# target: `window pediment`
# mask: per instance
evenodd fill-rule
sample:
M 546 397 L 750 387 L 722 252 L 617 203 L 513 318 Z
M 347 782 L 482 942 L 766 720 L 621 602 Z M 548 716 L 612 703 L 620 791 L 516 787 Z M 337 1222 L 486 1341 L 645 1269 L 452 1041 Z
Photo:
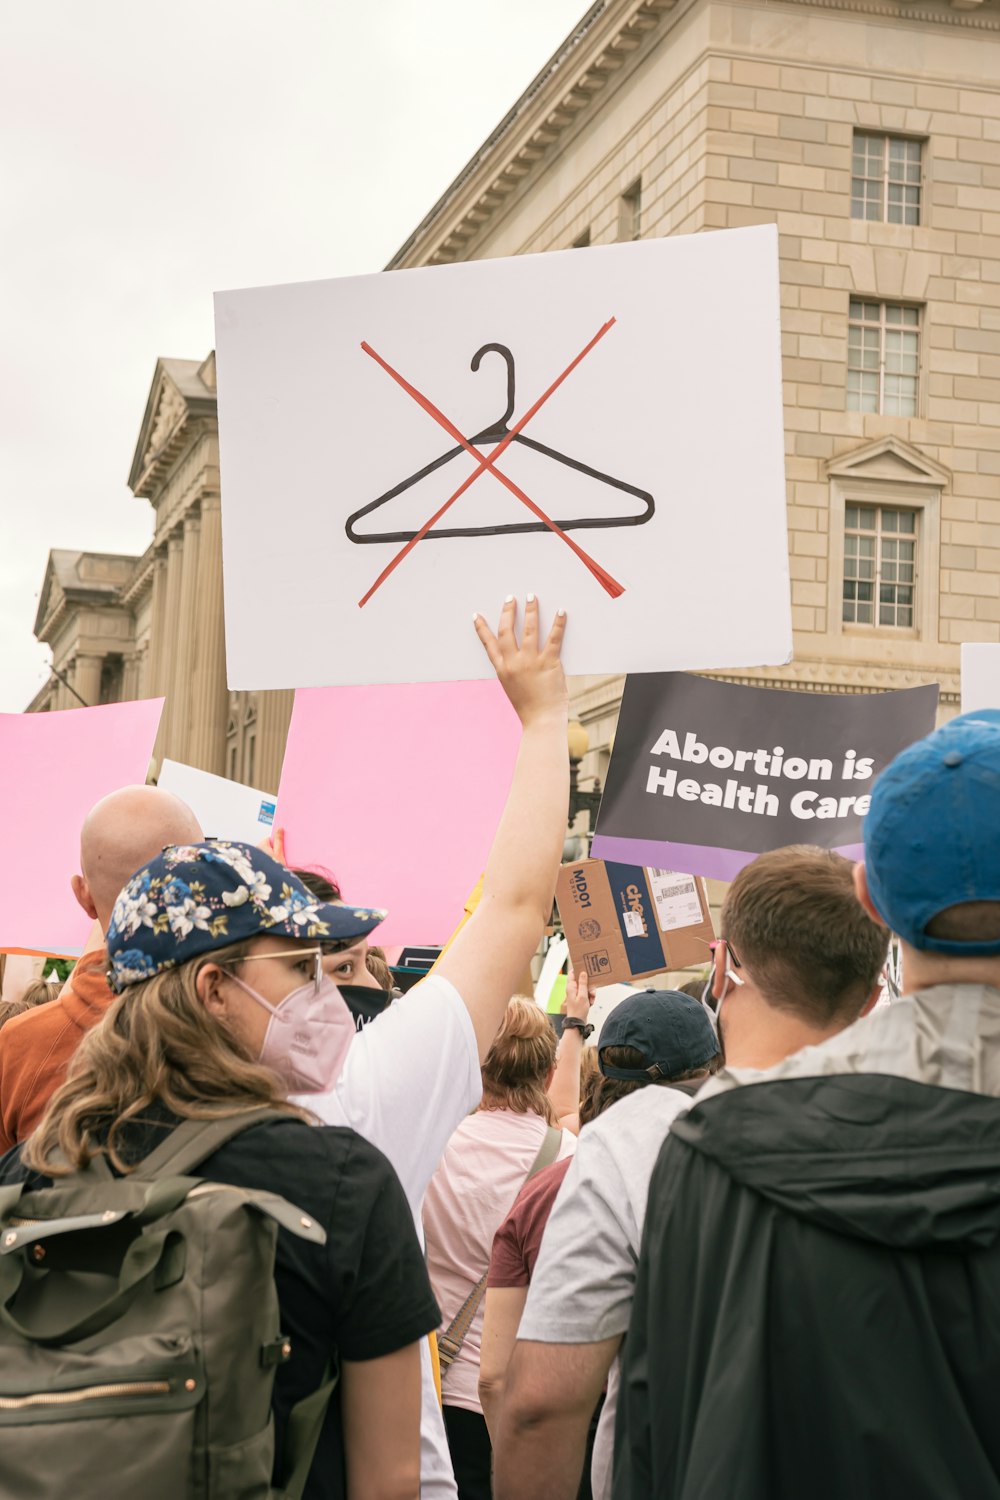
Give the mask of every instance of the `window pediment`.
M 826 465 L 827 476 L 846 482 L 866 480 L 895 484 L 912 484 L 942 488 L 950 484 L 951 476 L 949 471 L 909 444 L 891 436 L 830 459 Z

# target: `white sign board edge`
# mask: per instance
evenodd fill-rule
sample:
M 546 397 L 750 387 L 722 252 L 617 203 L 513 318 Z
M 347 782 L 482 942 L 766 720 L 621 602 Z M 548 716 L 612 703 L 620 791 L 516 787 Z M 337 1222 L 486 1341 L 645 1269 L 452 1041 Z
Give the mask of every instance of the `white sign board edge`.
M 777 235 L 773 225 L 295 285 L 217 293 L 216 310 L 229 687 L 236 689 L 485 678 L 491 671 L 471 626 L 476 609 L 495 619 L 505 594 L 538 594 L 545 626 L 558 606 L 570 612 L 563 660 L 570 673 L 727 668 L 787 662 L 792 648 L 784 472 Z M 471 356 L 498 342 L 514 357 L 516 422 L 612 317 L 614 323 L 532 418 L 522 435 L 654 497 L 653 517 L 640 525 L 620 523 L 646 502 L 524 446 L 511 444 L 495 462 L 552 518 L 612 519 L 616 525 L 574 528 L 565 533 L 625 589 L 613 599 L 567 545 L 549 531 L 424 539 L 417 544 L 361 609 L 358 602 L 405 543 L 349 541 L 349 517 L 356 534 L 411 536 L 476 468 L 465 451 L 390 500 L 382 498 L 457 444 L 361 345 L 365 343 L 432 402 L 469 438 L 497 421 L 506 400 L 505 358 L 493 350 L 471 371 Z M 464 530 L 541 522 L 486 471 L 438 524 Z M 265 590 L 282 601 L 280 629 L 260 629 Z
M 257 845 L 272 835 L 276 796 L 194 767 L 164 758 L 158 779 L 158 787 L 175 795 L 188 804 L 198 819 L 206 838 L 213 837 Z
M 961 648 L 961 713 L 966 713 L 988 708 L 1000 709 L 1000 643 L 962 643 Z

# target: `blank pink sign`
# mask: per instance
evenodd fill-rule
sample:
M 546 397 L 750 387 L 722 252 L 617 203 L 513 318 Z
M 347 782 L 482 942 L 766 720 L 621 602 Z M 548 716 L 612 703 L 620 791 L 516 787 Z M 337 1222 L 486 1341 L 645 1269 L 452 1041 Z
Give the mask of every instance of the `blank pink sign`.
M 464 902 L 483 870 L 508 791 L 520 737 L 519 722 L 497 682 L 484 681 L 297 689 L 280 783 L 275 824 L 286 831 L 286 859 L 291 866 L 321 866 L 334 874 L 348 902 L 387 908 L 390 916 L 372 937 L 375 943 L 429 945 L 445 942 L 463 915 Z
M 4 856 L 0 864 L 0 951 L 20 950 L 58 956 L 77 956 L 84 948 L 92 923 L 76 902 L 69 881 L 79 870 L 79 836 L 84 817 L 95 802 L 118 787 L 144 783 L 164 701 L 157 699 L 55 712 L 0 715 L 0 785 L 4 793 Z

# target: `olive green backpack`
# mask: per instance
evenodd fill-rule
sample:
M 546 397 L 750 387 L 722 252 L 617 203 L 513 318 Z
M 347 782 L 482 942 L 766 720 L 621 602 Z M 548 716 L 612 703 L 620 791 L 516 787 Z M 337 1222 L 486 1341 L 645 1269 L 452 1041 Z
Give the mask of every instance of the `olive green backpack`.
M 237 1188 L 188 1175 L 233 1136 L 265 1120 L 289 1116 L 263 1109 L 216 1121 L 184 1121 L 130 1176 L 114 1179 L 103 1158 L 52 1187 L 28 1193 L 20 1186 L 0 1187 L 0 1500 L 56 1500 L 93 1496 L 105 1500 L 300 1500 L 336 1378 L 331 1367 L 321 1388 L 295 1406 L 289 1418 L 282 1490 L 272 1487 L 274 1440 L 271 1399 L 276 1367 L 291 1355 L 280 1325 L 273 1269 L 278 1226 L 320 1245 L 326 1240 L 324 1228 L 274 1193 Z

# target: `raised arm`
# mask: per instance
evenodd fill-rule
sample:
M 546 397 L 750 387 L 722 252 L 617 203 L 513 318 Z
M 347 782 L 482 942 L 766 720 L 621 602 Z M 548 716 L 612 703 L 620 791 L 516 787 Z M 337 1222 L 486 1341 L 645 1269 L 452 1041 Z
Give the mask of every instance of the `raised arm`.
M 547 1092 L 553 1109 L 560 1124 L 578 1135 L 581 1086 L 581 1069 L 584 1038 L 582 1031 L 576 1027 L 564 1029 L 559 1044 L 556 1066 Z M 563 1015 L 586 1022 L 597 993 L 590 986 L 586 970 L 574 975 L 571 964 L 567 979 L 566 997 L 562 1006 Z
M 522 738 L 511 788 L 488 861 L 479 906 L 440 960 L 436 972 L 449 980 L 463 997 L 474 1026 L 481 1061 L 489 1050 L 508 1002 L 530 962 L 550 916 L 567 823 L 569 781 L 567 688 L 560 658 L 566 615 L 560 610 L 545 643 L 539 640 L 537 600 L 528 596 L 520 644 L 515 633 L 516 601 L 505 601 L 496 637 L 481 616 L 475 617 L 476 630 L 501 683 L 522 723 Z

